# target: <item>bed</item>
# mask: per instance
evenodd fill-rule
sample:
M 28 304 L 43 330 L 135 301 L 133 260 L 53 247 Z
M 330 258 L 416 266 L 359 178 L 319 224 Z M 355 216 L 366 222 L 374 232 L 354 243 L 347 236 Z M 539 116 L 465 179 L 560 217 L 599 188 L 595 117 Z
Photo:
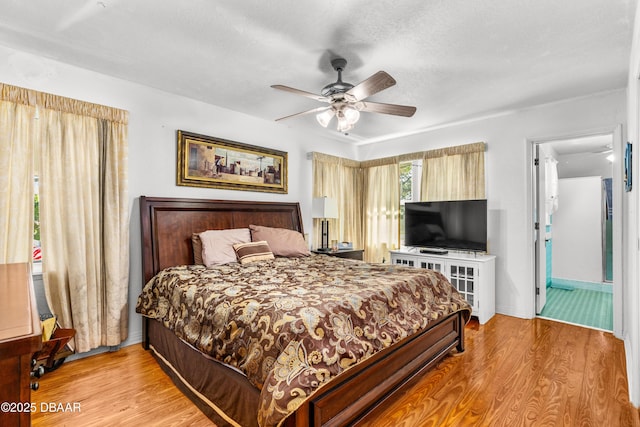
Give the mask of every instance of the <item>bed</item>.
M 289 258 L 279 257 L 240 266 L 236 263 L 211 269 L 194 265 L 193 234 L 205 231 L 243 228 L 255 225 L 303 232 L 299 203 L 287 203 L 142 197 L 140 201 L 144 290 L 139 300 L 138 311 L 143 313 L 143 343 L 178 387 L 217 425 L 261 426 L 328 426 L 357 425 L 371 419 L 398 393 L 452 351 L 464 352 L 464 326 L 470 315 L 470 308 L 440 273 L 390 266 L 374 265 L 322 255 Z M 339 311 L 331 314 L 333 324 L 318 326 L 318 309 L 346 306 L 362 308 L 346 315 Z M 240 318 L 229 318 L 229 304 L 235 304 L 244 292 L 255 291 L 238 312 Z M 276 307 L 270 317 L 256 310 L 253 301 L 270 297 L 267 305 Z M 322 293 L 329 299 L 299 312 L 295 310 L 302 302 L 303 295 L 312 302 Z M 202 331 L 219 328 L 229 339 L 218 344 Z M 215 318 L 218 326 L 205 326 L 193 323 L 193 318 Z M 241 341 L 240 356 L 225 355 L 223 351 Z M 393 297 L 390 290 L 378 291 L 372 287 L 378 282 L 393 283 Z M 403 308 L 396 312 L 378 303 L 387 298 Z M 263 323 L 279 333 L 271 336 L 255 324 Z M 175 312 L 192 312 L 191 320 L 178 319 Z M 432 315 L 419 314 L 429 303 L 436 309 Z M 296 334 L 302 330 L 310 332 L 312 336 L 298 339 Z M 294 290 L 294 295 L 284 294 L 274 297 L 285 288 Z M 262 271 L 274 271 L 268 279 L 258 276 Z M 249 329 L 258 330 L 256 338 L 246 334 Z M 251 358 L 253 353 L 261 353 L 262 358 Z M 291 284 L 299 277 L 304 284 Z M 292 321 L 292 313 L 303 313 Z M 209 292 L 198 297 L 195 291 Z M 162 304 L 152 300 L 157 297 L 163 300 Z M 205 300 L 217 304 L 202 305 Z

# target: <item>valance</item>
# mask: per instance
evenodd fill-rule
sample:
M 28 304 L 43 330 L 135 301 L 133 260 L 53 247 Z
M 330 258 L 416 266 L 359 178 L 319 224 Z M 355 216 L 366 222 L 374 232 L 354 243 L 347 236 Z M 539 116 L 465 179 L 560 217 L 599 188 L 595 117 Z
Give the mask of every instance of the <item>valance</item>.
M 416 152 L 381 158 L 363 161 L 358 161 L 316 152 L 311 153 L 314 161 L 333 162 L 344 166 L 351 167 L 368 168 L 429 158 L 433 158 L 478 152 L 482 152 L 486 151 L 486 143 L 482 142 L 473 143 L 424 151 Z
M 19 87 L 7 84 L 0 83 L 0 100 L 13 102 L 19 104 L 34 106 L 60 112 L 107 120 L 115 123 L 128 124 L 128 111 L 102 105 L 77 100 L 56 95 Z

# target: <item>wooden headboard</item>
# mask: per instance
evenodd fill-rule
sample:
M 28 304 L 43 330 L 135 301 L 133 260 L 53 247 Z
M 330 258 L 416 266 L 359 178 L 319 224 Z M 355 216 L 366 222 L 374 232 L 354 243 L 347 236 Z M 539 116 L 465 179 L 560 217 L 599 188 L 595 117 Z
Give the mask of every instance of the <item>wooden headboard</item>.
M 245 228 L 251 224 L 291 229 L 303 232 L 302 220 L 299 203 L 258 202 L 252 201 L 233 201 L 175 198 L 156 198 L 140 196 L 140 208 L 142 243 L 143 285 L 162 269 L 176 265 L 193 264 L 192 233 L 213 229 Z

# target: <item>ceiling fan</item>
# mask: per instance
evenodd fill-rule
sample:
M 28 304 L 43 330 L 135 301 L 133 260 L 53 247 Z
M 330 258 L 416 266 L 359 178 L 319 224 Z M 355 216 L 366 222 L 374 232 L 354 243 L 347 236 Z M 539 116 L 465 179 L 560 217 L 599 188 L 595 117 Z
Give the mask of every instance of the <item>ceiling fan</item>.
M 355 124 L 359 119 L 361 111 L 411 117 L 416 111 L 417 107 L 364 101 L 368 97 L 375 94 L 396 84 L 395 80 L 386 72 L 380 71 L 355 86 L 342 80 L 342 71 L 346 68 L 347 61 L 343 58 L 336 58 L 331 61 L 332 68 L 338 73 L 337 81 L 326 85 L 322 90 L 320 95 L 282 85 L 272 85 L 273 88 L 289 92 L 311 98 L 330 105 L 316 108 L 277 119 L 278 121 L 304 115 L 316 113 L 316 119 L 323 127 L 327 127 L 334 115 L 337 119 L 337 131 L 345 132 L 353 128 Z

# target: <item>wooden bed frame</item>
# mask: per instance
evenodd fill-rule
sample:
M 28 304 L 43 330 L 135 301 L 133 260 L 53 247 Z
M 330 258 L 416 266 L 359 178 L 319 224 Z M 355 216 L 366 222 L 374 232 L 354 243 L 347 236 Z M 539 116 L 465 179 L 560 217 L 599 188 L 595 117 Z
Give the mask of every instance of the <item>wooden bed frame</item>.
M 380 352 L 351 368 L 320 389 L 283 423 L 286 427 L 356 425 L 369 419 L 373 419 L 396 394 L 411 384 L 455 348 L 460 352 L 464 351 L 464 329 L 465 319 L 462 312 L 457 312 L 424 330 Z M 143 273 L 144 284 L 165 267 L 193 263 L 191 240 L 192 233 L 213 229 L 243 228 L 252 224 L 291 229 L 303 232 L 302 219 L 298 203 L 289 203 L 163 198 L 153 198 L 140 196 Z M 143 316 L 143 344 L 146 349 L 154 345 L 148 334 L 148 322 L 158 323 Z M 184 393 L 193 398 L 193 393 Z

